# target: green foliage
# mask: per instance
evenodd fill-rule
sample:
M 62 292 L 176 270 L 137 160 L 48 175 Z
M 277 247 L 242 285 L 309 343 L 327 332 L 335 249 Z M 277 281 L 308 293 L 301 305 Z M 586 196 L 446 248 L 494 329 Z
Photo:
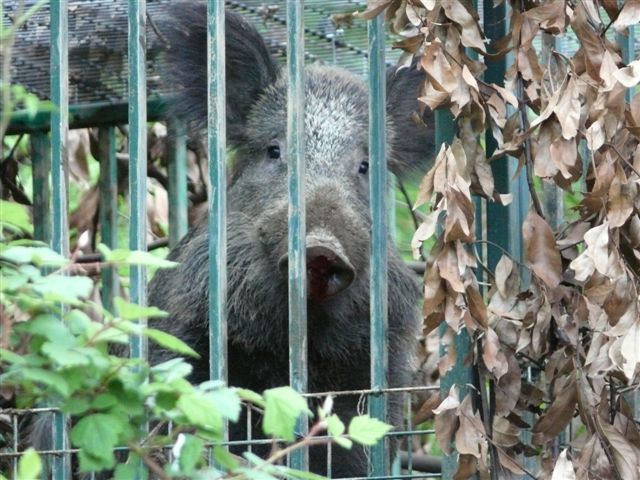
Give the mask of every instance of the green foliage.
M 352 440 L 363 445 L 375 445 L 391 428 L 391 426 L 367 415 L 355 417 L 351 420 L 349 427 L 348 433 Z
M 280 387 L 266 391 L 264 397 L 266 401 L 263 429 L 264 433 L 276 438 L 282 438 L 287 441 L 293 441 L 295 437 L 294 433 L 296 421 L 302 416 L 306 417 L 312 414 L 308 408 L 306 400 L 302 397 L 290 387 Z
M 84 472 L 112 470 L 116 480 L 134 478 L 140 461 L 164 471 L 167 477 L 194 478 L 214 477 L 318 479 L 322 477 L 273 464 L 292 450 L 319 441 L 314 437 L 326 429 L 335 443 L 349 449 L 353 441 L 366 445 L 375 444 L 391 427 L 367 417 L 352 421 L 347 435 L 341 420 L 330 412 L 330 405 L 321 411 L 308 436 L 295 441 L 294 427 L 299 419 L 312 419 L 306 399 L 289 387 L 274 388 L 261 394 L 243 389 L 230 388 L 220 382 L 190 383 L 187 378 L 193 368 L 180 355 L 198 356 L 188 345 L 167 333 L 148 327 L 141 320 L 165 315 L 158 308 L 134 305 L 121 298 L 114 299 L 115 312 L 106 311 L 101 305 L 90 299 L 95 285 L 89 277 L 72 274 L 77 271 L 72 263 L 39 242 L 15 240 L 0 244 L 0 301 L 3 309 L 2 338 L 9 340 L 0 347 L 0 381 L 5 391 L 12 393 L 19 409 L 43 404 L 55 406 L 71 418 L 70 438 L 71 446 L 78 449 L 79 469 Z M 267 436 L 289 443 L 267 460 L 247 453 L 238 458 L 221 446 L 226 423 L 239 421 L 243 401 L 264 411 L 263 430 Z M 126 349 L 132 335 L 141 335 L 175 353 L 178 358 L 153 366 L 140 359 L 126 357 Z M 105 261 L 101 268 L 140 264 L 156 267 L 169 267 L 175 264 L 145 253 L 101 248 Z M 27 450 L 20 459 L 20 478 L 37 478 L 42 468 L 40 457 L 34 450 Z M 30 231 L 18 212 L 10 231 Z M 157 461 L 164 447 L 172 445 L 172 461 Z M 114 454 L 116 447 L 126 447 L 130 451 L 128 459 Z M 209 465 L 207 450 L 211 445 L 216 467 Z M 7 203 L 4 207 L 20 211 L 14 204 Z M 170 422 L 174 425 L 170 431 L 165 427 Z M 148 434 L 147 425 L 155 426 Z

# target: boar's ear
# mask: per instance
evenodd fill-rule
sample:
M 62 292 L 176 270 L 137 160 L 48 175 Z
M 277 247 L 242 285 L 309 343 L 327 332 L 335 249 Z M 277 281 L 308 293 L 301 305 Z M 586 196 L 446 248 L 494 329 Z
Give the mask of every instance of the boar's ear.
M 161 31 L 167 42 L 166 56 L 168 85 L 178 93 L 171 112 L 184 118 L 194 127 L 199 129 L 206 128 L 207 120 L 207 10 L 206 2 L 174 2 L 168 9 L 167 15 L 163 21 Z M 232 143 L 241 141 L 248 113 L 259 96 L 277 77 L 278 67 L 271 57 L 261 35 L 239 15 L 227 11 L 225 28 L 226 40 L 226 74 L 227 130 Z
M 399 68 L 395 66 L 387 69 L 387 116 L 393 127 L 392 133 L 389 137 L 390 155 L 389 166 L 395 174 L 405 176 L 413 172 L 423 174 L 434 159 L 435 139 L 434 113 L 427 107 L 420 116 L 421 108 L 417 99 L 419 95 L 420 86 L 425 78 L 424 72 L 417 69 L 414 62 L 412 66 Z

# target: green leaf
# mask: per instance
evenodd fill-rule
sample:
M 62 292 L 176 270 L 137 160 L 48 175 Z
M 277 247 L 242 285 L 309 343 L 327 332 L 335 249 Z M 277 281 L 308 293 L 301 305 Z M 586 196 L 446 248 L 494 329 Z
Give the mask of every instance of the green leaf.
M 346 437 L 342 436 L 338 437 L 333 437 L 333 440 L 335 443 L 343 448 L 348 450 L 352 448 L 353 444 L 352 440 Z
M 226 469 L 230 471 L 233 471 L 238 468 L 238 462 L 235 456 L 231 454 L 228 450 L 223 447 L 219 446 L 214 446 L 213 452 L 215 463 L 221 467 Z
M 345 431 L 345 425 L 339 418 L 335 413 L 326 418 L 327 426 L 327 430 L 329 434 L 333 437 L 333 441 L 340 446 L 346 449 L 350 449 L 352 446 L 352 441 L 344 436 L 343 435 Z
M 73 397 L 66 399 L 61 408 L 65 413 L 72 415 L 79 415 L 85 412 L 89 409 L 91 405 L 90 401 L 86 398 L 82 397 Z
M 333 414 L 326 419 L 327 425 L 327 429 L 328 433 L 332 436 L 338 436 L 342 435 L 345 431 L 345 426 L 343 422 L 339 418 L 336 414 Z
M 28 321 L 16 325 L 16 329 L 21 332 L 44 336 L 48 340 L 62 346 L 71 346 L 75 344 L 75 339 L 67 326 L 63 323 L 59 317 L 51 314 L 41 314 Z
M 42 469 L 42 462 L 38 454 L 35 449 L 30 447 L 21 456 L 18 465 L 18 469 L 17 478 L 23 480 L 38 480 Z
M 217 406 L 218 410 L 222 413 L 223 417 L 235 423 L 239 420 L 241 409 L 241 404 L 240 399 L 235 391 L 232 389 L 224 387 L 207 393 L 208 396 L 214 401 Z
M 202 441 L 192 435 L 181 435 L 177 438 L 179 443 L 180 437 L 184 438 L 184 442 L 181 447 L 177 455 L 181 472 L 182 474 L 187 475 L 192 474 L 198 464 L 201 460 L 204 447 Z
M 240 398 L 257 406 L 261 408 L 265 408 L 265 402 L 263 396 L 251 390 L 240 388 L 235 388 L 236 392 Z
M 87 331 L 90 327 L 92 321 L 87 314 L 77 309 L 74 309 L 65 314 L 65 320 L 69 328 L 74 335 L 84 335 L 88 336 Z
M 27 207 L 21 204 L 0 199 L 0 205 L 1 219 L 0 223 L 9 225 L 30 234 L 33 234 L 33 228 Z
M 47 247 L 12 246 L 1 251 L 0 256 L 15 263 L 22 264 L 32 263 L 37 266 L 63 266 L 69 263 L 69 260 Z
M 87 277 L 71 276 L 52 274 L 41 279 L 33 285 L 35 290 L 49 300 L 57 300 L 66 303 L 72 303 L 81 298 L 88 298 L 93 288 L 93 283 L 91 279 Z
M 39 99 L 36 95 L 29 93 L 25 95 L 23 100 L 25 108 L 30 119 L 32 119 L 38 114 Z
M 138 466 L 132 463 L 121 463 L 116 466 L 114 473 L 114 480 L 136 480 L 139 472 Z
M 106 450 L 102 456 L 93 455 L 83 449 L 81 449 L 78 454 L 79 462 L 79 468 L 81 472 L 90 472 L 99 471 L 112 468 L 115 463 L 115 456 L 112 450 Z
M 24 357 L 4 348 L 0 348 L 0 361 L 4 363 L 8 363 L 16 365 L 23 365 L 27 362 Z
M 194 425 L 219 433 L 222 428 L 222 416 L 217 407 L 213 399 L 203 393 L 196 392 L 194 393 L 181 395 L 177 403 L 177 408 L 184 414 L 188 421 Z
M 47 342 L 42 345 L 42 352 L 51 359 L 53 363 L 64 367 L 85 366 L 91 363 L 89 358 L 81 353 L 69 347 L 55 343 Z
M 191 356 L 195 358 L 199 358 L 199 355 L 185 343 L 181 340 L 163 331 L 146 327 L 142 332 L 161 346 L 169 350 L 182 354 Z
M 66 397 L 71 393 L 69 385 L 64 376 L 56 372 L 53 372 L 37 368 L 21 368 L 20 373 L 23 377 L 36 383 L 39 383 L 52 388 L 62 395 Z
M 137 320 L 143 318 L 156 318 L 167 317 L 169 314 L 156 307 L 146 307 L 131 303 L 130 303 L 119 297 L 115 297 L 114 300 L 114 304 L 119 317 L 125 320 Z
M 151 372 L 155 381 L 166 383 L 170 383 L 178 379 L 185 379 L 192 371 L 193 367 L 182 358 L 175 358 L 151 367 Z
M 80 448 L 88 454 L 93 457 L 107 461 L 113 456 L 113 449 L 117 443 L 119 434 L 122 430 L 122 426 L 120 420 L 117 416 L 102 413 L 98 413 L 81 418 L 71 431 L 71 439 L 74 445 Z
M 106 393 L 104 393 L 97 396 L 93 401 L 91 405 L 94 409 L 100 410 L 104 410 L 110 408 L 118 403 L 118 399 L 114 395 Z
M 294 430 L 297 419 L 303 414 L 307 416 L 311 414 L 306 401 L 302 396 L 290 387 L 286 386 L 264 391 L 265 405 L 265 410 L 263 424 L 263 430 L 265 434 L 275 438 L 281 438 L 287 441 L 295 441 L 295 432 Z
M 376 444 L 388 432 L 393 428 L 391 426 L 377 419 L 372 418 L 368 415 L 363 415 L 361 416 L 357 416 L 352 419 L 349 425 L 348 433 L 352 440 L 363 445 L 371 446 Z

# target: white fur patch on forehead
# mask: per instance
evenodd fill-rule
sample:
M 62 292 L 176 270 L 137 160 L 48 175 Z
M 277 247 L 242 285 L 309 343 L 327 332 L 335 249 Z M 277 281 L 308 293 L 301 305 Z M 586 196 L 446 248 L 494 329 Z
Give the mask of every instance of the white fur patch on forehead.
M 305 134 L 307 158 L 318 161 L 335 162 L 335 155 L 341 153 L 346 149 L 351 149 L 366 145 L 368 111 L 366 86 L 359 78 L 348 72 L 338 68 L 322 66 L 311 66 L 306 69 L 305 94 Z M 287 76 L 281 76 L 276 83 L 266 90 L 251 111 L 248 124 L 248 141 L 259 148 L 273 139 L 285 137 L 286 131 L 286 104 Z

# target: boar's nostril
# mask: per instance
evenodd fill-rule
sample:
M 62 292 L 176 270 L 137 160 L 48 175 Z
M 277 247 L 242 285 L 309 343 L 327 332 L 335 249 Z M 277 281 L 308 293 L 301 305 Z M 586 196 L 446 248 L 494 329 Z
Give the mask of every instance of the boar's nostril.
M 307 248 L 306 262 L 307 264 L 307 296 L 309 300 L 317 303 L 327 299 L 335 295 L 349 287 L 355 278 L 355 270 L 348 260 L 330 248 L 317 245 Z M 278 265 L 281 274 L 285 276 L 288 274 L 288 255 L 283 255 L 280 259 Z
M 315 246 L 307 248 L 307 280 L 308 290 L 307 295 L 309 299 L 315 302 L 320 302 L 346 289 L 353 282 L 355 275 L 354 269 L 348 261 L 331 249 L 323 246 Z

